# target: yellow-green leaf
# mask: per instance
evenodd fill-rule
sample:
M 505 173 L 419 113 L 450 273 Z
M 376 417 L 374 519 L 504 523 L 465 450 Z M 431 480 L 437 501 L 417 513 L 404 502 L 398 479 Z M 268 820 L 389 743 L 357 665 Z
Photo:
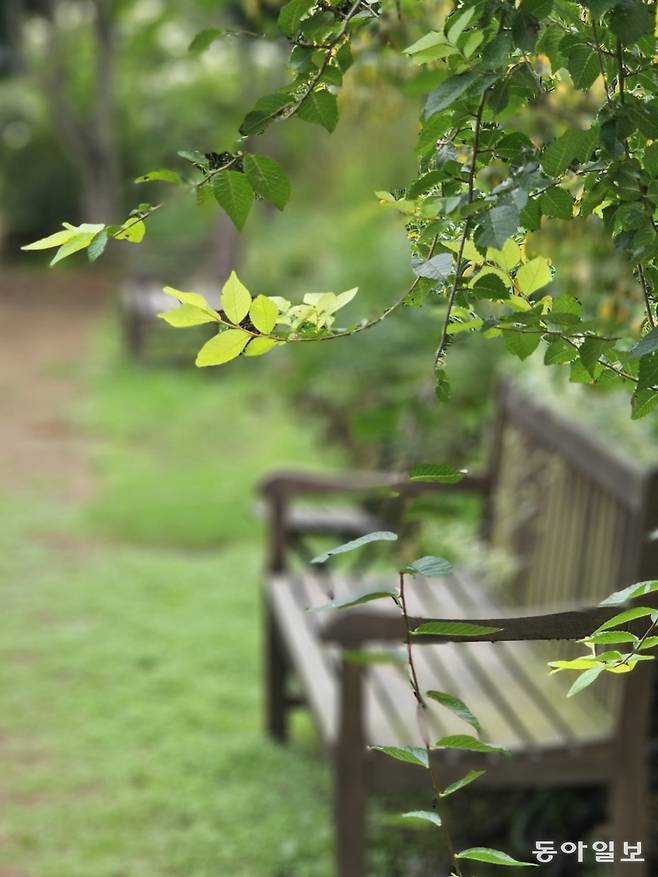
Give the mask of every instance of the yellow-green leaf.
M 39 250 L 60 247 L 79 234 L 89 234 L 92 238 L 105 227 L 103 224 L 82 224 L 79 228 L 68 223 L 63 223 L 64 229 L 54 233 L 44 238 L 20 247 L 25 251 Z
M 251 337 L 249 333 L 241 329 L 229 329 L 220 333 L 205 343 L 196 357 L 196 366 L 201 367 L 219 365 L 227 362 L 237 357 L 244 349 Z
M 146 232 L 146 228 L 145 224 L 141 219 L 137 221 L 134 217 L 128 219 L 114 236 L 118 240 L 125 240 L 132 243 L 138 243 L 142 241 Z
M 279 343 L 279 342 L 272 338 L 266 337 L 256 337 L 249 343 L 244 352 L 244 356 L 259 356 L 266 353 Z
M 551 282 L 552 278 L 552 274 L 548 260 L 543 257 L 536 257 L 520 267 L 516 275 L 516 279 L 522 291 L 525 295 L 529 295 Z
M 202 295 L 198 293 L 181 291 L 169 286 L 163 288 L 164 293 L 176 299 L 182 304 L 188 304 L 205 312 L 215 319 L 218 318 L 217 312 L 214 310 Z
M 183 304 L 180 306 L 158 314 L 159 317 L 172 326 L 177 327 L 189 327 L 214 322 L 219 322 L 219 315 L 209 313 L 206 309 L 202 309 L 190 304 Z
M 250 319 L 257 330 L 267 336 L 274 328 L 278 320 L 279 312 L 275 303 L 270 299 L 263 295 L 258 295 L 251 303 L 249 310 Z
M 487 260 L 492 261 L 503 269 L 508 271 L 515 267 L 521 259 L 521 251 L 519 246 L 514 239 L 509 238 L 504 244 L 501 250 L 491 247 L 487 251 Z
M 221 305 L 227 317 L 232 323 L 237 325 L 246 317 L 249 312 L 252 301 L 251 295 L 247 289 L 238 278 L 236 272 L 232 271 L 222 290 L 221 297 Z

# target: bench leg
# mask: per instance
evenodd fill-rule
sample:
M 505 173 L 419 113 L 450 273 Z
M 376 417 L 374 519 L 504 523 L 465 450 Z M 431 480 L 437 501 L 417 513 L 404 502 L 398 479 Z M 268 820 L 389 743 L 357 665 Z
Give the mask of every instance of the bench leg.
M 365 877 L 366 867 L 366 820 L 367 798 L 365 750 L 362 723 L 362 667 L 342 661 L 341 709 L 338 741 L 334 756 L 334 811 L 336 838 L 336 877 Z
M 265 662 L 266 720 L 268 733 L 275 739 L 281 742 L 285 742 L 287 738 L 287 716 L 288 702 L 286 690 L 289 669 L 288 662 L 281 636 L 270 608 L 266 604 L 265 609 L 265 643 L 264 656 Z
M 646 767 L 636 756 L 634 765 L 630 759 L 626 762 L 624 772 L 619 772 L 618 777 L 611 790 L 611 799 L 613 838 L 615 842 L 615 877 L 628 877 L 629 872 L 635 877 L 649 877 L 649 858 L 647 823 L 647 815 L 649 800 L 647 785 Z M 624 863 L 620 861 L 624 854 L 624 841 L 633 844 L 642 841 L 644 862 Z

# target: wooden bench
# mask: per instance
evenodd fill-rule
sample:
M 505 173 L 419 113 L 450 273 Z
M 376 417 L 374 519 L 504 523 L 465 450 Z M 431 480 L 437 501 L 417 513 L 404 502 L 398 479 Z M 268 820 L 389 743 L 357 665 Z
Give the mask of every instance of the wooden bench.
M 646 756 L 652 693 L 652 662 L 641 663 L 631 674 L 607 678 L 567 701 L 565 694 L 574 674 L 548 675 L 547 661 L 571 645 L 543 642 L 583 637 L 620 609 L 596 606 L 606 595 L 631 583 L 658 577 L 658 470 L 647 470 L 611 452 L 600 440 L 506 385 L 500 389 L 487 471 L 454 485 L 421 484 L 393 475 L 353 473 L 323 475 L 290 471 L 273 474 L 260 486 L 269 510 L 269 571 L 265 586 L 267 723 L 270 734 L 284 741 L 288 710 L 300 701 L 291 694 L 290 676 L 295 673 L 332 761 L 334 774 L 337 874 L 341 877 L 362 877 L 366 872 L 366 793 L 428 783 L 425 771 L 368 750 L 368 745 L 420 745 L 415 719 L 415 707 L 404 664 L 357 664 L 345 657 L 345 650 L 395 648 L 404 638 L 400 616 L 382 601 L 339 611 L 307 612 L 340 592 L 364 589 L 374 574 L 367 571 L 336 574 L 295 562 L 313 552 L 304 547 L 316 534 L 336 536 L 336 543 L 380 527 L 371 503 L 365 513 L 357 500 L 393 485 L 404 503 L 422 494 L 472 492 L 482 497 L 482 534 L 493 547 L 513 553 L 517 566 L 506 588 L 498 590 L 459 572 L 449 580 L 413 580 L 408 600 L 415 624 L 430 619 L 467 619 L 504 628 L 490 642 L 420 638 L 416 653 L 422 686 L 460 695 L 481 720 L 487 740 L 507 746 L 512 757 L 441 751 L 434 754 L 441 783 L 450 783 L 472 769 L 487 769 L 479 782 L 495 786 L 600 786 L 610 793 L 611 837 L 621 852 L 624 841 L 648 841 Z M 354 507 L 345 518 L 334 506 L 305 513 L 301 503 L 351 494 Z M 430 719 L 433 734 L 468 733 L 469 727 L 440 709 Z M 637 864 L 632 874 L 645 877 L 648 865 Z M 641 601 L 658 607 L 657 593 Z M 619 862 L 614 874 L 627 873 Z M 478 844 L 477 828 L 469 841 Z

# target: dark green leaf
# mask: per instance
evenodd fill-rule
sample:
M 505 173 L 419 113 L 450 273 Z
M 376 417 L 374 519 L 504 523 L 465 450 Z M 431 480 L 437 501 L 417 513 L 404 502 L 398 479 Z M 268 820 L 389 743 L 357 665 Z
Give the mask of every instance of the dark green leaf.
M 658 351 L 658 327 L 648 332 L 630 352 L 630 357 L 634 359 L 640 358 L 648 354 Z
M 589 45 L 583 44 L 579 44 L 570 50 L 567 57 L 567 67 L 572 77 L 573 82 L 576 88 L 583 90 L 589 89 L 600 74 L 599 60 L 595 52 Z
M 279 209 L 283 209 L 290 196 L 290 184 L 287 176 L 279 164 L 269 156 L 246 153 L 244 157 L 244 169 L 248 180 L 255 192 L 272 203 Z
M 440 792 L 440 797 L 443 798 L 453 794 L 476 780 L 486 772 L 482 770 L 472 770 L 463 777 L 447 786 L 444 790 Z
M 640 357 L 638 376 L 638 381 L 637 388 L 638 392 L 645 390 L 654 390 L 658 389 L 658 351 Z
M 474 284 L 472 288 L 477 297 L 494 301 L 497 301 L 509 298 L 510 294 L 510 290 L 505 284 L 499 276 L 493 273 L 485 273 Z
M 469 90 L 474 85 L 478 78 L 478 74 L 472 71 L 448 77 L 435 89 L 429 94 L 425 107 L 425 116 L 429 117 L 436 113 L 441 111 L 452 105 L 455 101 Z
M 610 30 L 625 44 L 633 44 L 644 35 L 653 32 L 653 17 L 647 4 L 639 0 L 621 0 L 612 10 L 606 19 Z
M 373 746 L 370 750 L 380 752 L 394 759 L 408 763 L 419 765 L 425 768 L 429 767 L 429 761 L 426 749 L 420 747 L 408 746 L 401 747 L 389 746 Z
M 454 484 L 460 482 L 464 478 L 466 474 L 465 470 L 458 470 L 446 464 L 419 464 L 412 467 L 409 473 L 411 480 L 433 483 Z
M 588 669 L 581 673 L 576 679 L 570 688 L 566 696 L 570 698 L 586 688 L 594 682 L 605 668 L 603 663 Z
M 441 738 L 435 743 L 435 748 L 440 749 L 453 749 L 482 752 L 485 753 L 505 753 L 508 751 L 503 747 L 483 742 L 477 738 L 470 735 L 449 735 Z
M 473 637 L 486 636 L 500 631 L 502 628 L 493 627 L 458 621 L 430 621 L 420 625 L 412 632 L 416 635 L 431 635 L 457 637 Z
M 453 695 L 435 690 L 430 690 L 426 692 L 428 697 L 437 702 L 451 711 L 461 719 L 473 727 L 480 734 L 482 730 L 481 725 L 476 717 L 463 701 Z
M 245 175 L 236 171 L 228 170 L 222 170 L 213 177 L 213 193 L 216 200 L 229 216 L 239 231 L 243 228 L 254 200 L 254 192 Z
M 539 199 L 539 204 L 543 214 L 555 218 L 568 219 L 572 219 L 574 201 L 572 196 L 565 190 L 557 186 L 553 186 L 544 192 Z
M 307 122 L 318 124 L 330 132 L 334 130 L 338 121 L 338 110 L 336 98 L 334 94 L 326 90 L 313 91 L 302 103 L 297 113 L 297 116 Z
M 397 602 L 398 592 L 392 589 L 387 590 L 365 591 L 345 595 L 320 606 L 315 607 L 311 607 L 311 611 L 318 611 L 328 609 L 337 609 L 346 608 L 385 598 L 392 599 Z
M 239 130 L 242 135 L 247 136 L 260 133 L 276 118 L 295 103 L 290 95 L 283 92 L 275 92 L 259 98 L 253 108 L 246 116 L 241 125 Z
M 329 550 L 313 558 L 311 562 L 317 564 L 324 563 L 331 557 L 335 555 L 345 553 L 359 548 L 366 544 L 377 541 L 396 541 L 398 538 L 397 534 L 387 531 L 375 531 L 343 544 Z
M 196 34 L 190 43 L 188 49 L 191 53 L 199 54 L 206 50 L 214 41 L 225 34 L 225 31 L 215 28 L 208 28 L 200 31 Z
M 108 230 L 105 228 L 100 231 L 92 238 L 87 251 L 89 261 L 93 263 L 101 256 L 105 249 L 108 239 Z
M 584 366 L 592 377 L 596 377 L 596 369 L 600 358 L 606 350 L 610 348 L 610 343 L 599 338 L 591 337 L 587 337 L 579 349 L 579 357 Z
M 278 24 L 280 28 L 286 35 L 290 36 L 296 32 L 301 21 L 315 4 L 315 0 L 290 0 L 280 10 L 278 18 Z

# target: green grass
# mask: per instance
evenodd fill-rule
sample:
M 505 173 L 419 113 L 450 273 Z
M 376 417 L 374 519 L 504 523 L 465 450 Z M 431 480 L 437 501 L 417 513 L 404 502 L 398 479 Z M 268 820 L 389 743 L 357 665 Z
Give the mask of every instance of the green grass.
M 0 534 L 2 622 L 0 649 L 0 740 L 3 808 L 0 871 L 40 877 L 274 877 L 295 873 L 316 877 L 330 874 L 331 841 L 328 771 L 308 721 L 300 716 L 292 746 L 283 749 L 268 741 L 262 730 L 259 581 L 263 555 L 261 529 L 254 515 L 253 483 L 273 463 L 321 463 L 316 436 L 268 391 L 265 371 L 236 368 L 212 379 L 194 372 L 138 369 L 117 359 L 105 335 L 98 358 L 79 369 L 87 375 L 78 417 L 90 434 L 98 480 L 97 496 L 82 510 L 52 506 L 43 498 L 1 500 L 3 529 Z

